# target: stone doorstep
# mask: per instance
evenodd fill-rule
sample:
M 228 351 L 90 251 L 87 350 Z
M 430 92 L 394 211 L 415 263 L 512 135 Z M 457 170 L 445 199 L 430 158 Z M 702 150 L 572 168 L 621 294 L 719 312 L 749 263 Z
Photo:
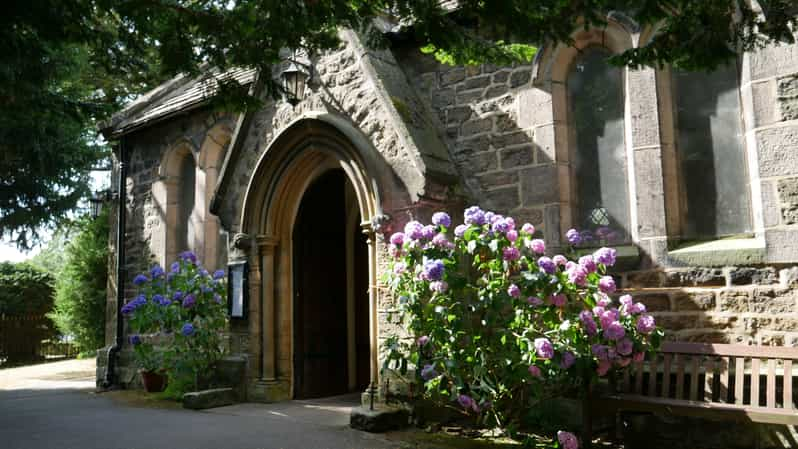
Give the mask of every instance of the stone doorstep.
M 353 407 L 350 414 L 350 427 L 355 429 L 373 433 L 382 433 L 387 431 L 400 429 L 408 426 L 410 417 L 409 409 L 387 406 L 381 403 L 379 406 L 375 404 L 375 409 L 371 410 L 367 407 Z
M 225 406 L 231 405 L 236 403 L 236 394 L 233 388 L 216 388 L 194 392 L 190 392 L 183 395 L 183 407 L 189 409 L 196 410 L 200 410 Z

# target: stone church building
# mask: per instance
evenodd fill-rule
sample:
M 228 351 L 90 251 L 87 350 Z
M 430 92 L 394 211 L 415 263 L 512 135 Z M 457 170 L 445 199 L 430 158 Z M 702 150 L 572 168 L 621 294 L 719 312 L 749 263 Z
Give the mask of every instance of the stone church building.
M 798 199 L 798 46 L 777 45 L 744 55 L 714 73 L 688 73 L 668 68 L 619 68 L 607 64 L 607 56 L 646 43 L 653 31 L 624 20 L 611 20 L 606 28 L 575 31 L 574 46 L 543 45 L 532 63 L 504 66 L 449 67 L 422 53 L 410 38 L 393 35 L 388 49 L 371 49 L 356 32 L 342 30 L 340 49 L 306 57 L 310 78 L 297 104 L 265 97 L 263 108 L 240 114 L 223 113 L 208 105 L 209 80 L 179 76 L 134 101 L 104 126 L 105 135 L 120 142 L 116 155 L 126 161 L 124 264 L 128 288 L 133 275 L 156 262 L 166 266 L 183 250 L 192 249 L 210 270 L 246 261 L 248 299 L 245 318 L 231 320 L 229 349 L 246 360 L 246 396 L 250 401 L 270 401 L 360 391 L 380 379 L 380 343 L 386 335 L 404 332 L 389 312 L 396 307 L 381 281 L 388 260 L 386 238 L 412 219 L 428 220 L 434 211 L 447 210 L 459 221 L 464 207 L 474 204 L 532 223 L 541 230 L 552 253 L 562 247 L 567 229 L 611 228 L 625 268 L 616 274 L 623 289 L 641 299 L 673 340 L 798 346 Z M 267 74 L 242 69 L 214 76 L 233 77 L 261 95 L 262 76 L 280 77 L 284 67 Z M 108 299 L 107 344 L 114 342 L 118 306 L 113 281 Z M 124 384 L 135 379 L 124 345 L 115 371 Z

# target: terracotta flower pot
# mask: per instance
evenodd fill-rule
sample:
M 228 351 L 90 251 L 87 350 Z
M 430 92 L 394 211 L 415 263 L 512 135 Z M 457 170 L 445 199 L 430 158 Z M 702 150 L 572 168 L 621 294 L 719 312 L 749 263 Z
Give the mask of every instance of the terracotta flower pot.
M 150 393 L 155 392 L 162 392 L 166 388 L 167 382 L 167 378 L 166 374 L 154 371 L 149 371 L 141 370 L 140 372 L 142 379 L 145 391 Z

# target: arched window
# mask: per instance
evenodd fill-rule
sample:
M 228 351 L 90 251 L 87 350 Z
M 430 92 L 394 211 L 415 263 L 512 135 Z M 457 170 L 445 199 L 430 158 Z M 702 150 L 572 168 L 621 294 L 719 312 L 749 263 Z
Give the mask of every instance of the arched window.
M 180 165 L 177 209 L 177 217 L 174 237 L 176 241 L 175 248 L 178 253 L 187 250 L 195 250 L 194 246 L 196 234 L 195 225 L 193 222 L 193 212 L 195 205 L 195 201 L 196 167 L 191 152 L 183 155 Z
M 744 140 L 741 113 L 737 67 L 733 63 L 710 73 L 672 70 L 673 107 L 675 118 L 675 142 L 679 172 L 679 204 L 681 237 L 692 239 L 725 236 L 750 232 L 752 228 L 749 179 L 744 151 Z
M 617 241 L 628 240 L 630 226 L 624 131 L 624 92 L 623 69 L 608 64 L 607 59 L 609 52 L 600 47 L 587 47 L 574 61 L 567 77 L 567 86 L 569 137 L 571 150 L 572 184 L 574 191 L 573 226 L 582 230 L 614 232 L 612 240 Z

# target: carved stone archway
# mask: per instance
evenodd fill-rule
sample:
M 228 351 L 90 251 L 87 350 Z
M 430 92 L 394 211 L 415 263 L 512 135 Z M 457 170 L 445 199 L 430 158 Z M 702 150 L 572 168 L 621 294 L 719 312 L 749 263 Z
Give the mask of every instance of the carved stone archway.
M 368 244 L 370 379 L 376 385 L 378 373 L 377 289 L 377 255 L 373 222 L 379 221 L 381 214 L 377 179 L 373 178 L 376 149 L 348 136 L 353 130 L 345 130 L 324 121 L 305 117 L 296 121 L 277 136 L 262 155 L 251 178 L 244 201 L 241 231 L 253 238 L 255 243 L 248 253 L 249 267 L 250 316 L 249 325 L 251 360 L 258 359 L 258 379 L 254 386 L 255 399 L 270 401 L 290 399 L 294 396 L 293 373 L 293 277 L 292 233 L 299 208 L 305 192 L 314 180 L 330 170 L 342 169 L 354 193 L 354 201 L 361 217 L 360 227 Z

